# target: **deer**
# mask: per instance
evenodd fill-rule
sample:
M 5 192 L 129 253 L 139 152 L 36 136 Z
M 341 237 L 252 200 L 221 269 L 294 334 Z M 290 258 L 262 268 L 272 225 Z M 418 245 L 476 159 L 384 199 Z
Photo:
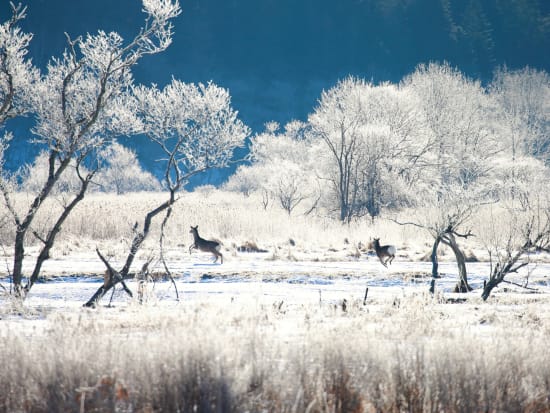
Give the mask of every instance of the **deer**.
M 381 246 L 378 238 L 374 238 L 373 243 L 375 251 L 381 263 L 387 268 L 387 263 L 391 264 L 394 258 L 395 258 L 396 250 L 395 246 L 391 245 L 387 245 Z
M 191 254 L 192 249 L 197 249 L 204 252 L 208 252 L 212 253 L 215 257 L 214 262 L 217 262 L 219 256 L 221 258 L 221 262 L 223 265 L 223 254 L 219 251 L 220 247 L 220 243 L 216 241 L 208 240 L 204 239 L 199 236 L 198 229 L 198 225 L 196 226 L 191 226 L 190 233 L 193 234 L 194 239 L 194 243 L 189 247 L 189 253 Z

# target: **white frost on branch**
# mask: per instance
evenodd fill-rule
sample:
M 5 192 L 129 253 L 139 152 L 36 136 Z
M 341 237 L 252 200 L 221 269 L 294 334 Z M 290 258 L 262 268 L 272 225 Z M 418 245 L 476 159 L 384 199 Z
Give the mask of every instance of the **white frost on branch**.
M 155 86 L 149 88 L 141 86 L 134 88 L 136 109 L 143 124 L 143 132 L 160 145 L 167 155 L 171 153 L 174 163 L 182 174 L 180 178 L 210 168 L 224 167 L 228 165 L 236 148 L 244 145 L 244 140 L 249 134 L 249 129 L 237 117 L 239 113 L 232 109 L 230 96 L 228 91 L 211 83 L 205 84 L 189 84 L 173 79 L 171 83 L 161 90 Z
M 31 60 L 27 58 L 28 48 L 33 36 L 32 34 L 23 32 L 17 25 L 26 15 L 26 9 L 20 5 L 16 6 L 11 2 L 12 14 L 11 19 L 1 24 L 0 25 L 0 127 L 8 119 L 27 113 L 30 109 L 29 97 L 33 95 L 32 86 L 39 77 L 39 72 L 32 64 Z

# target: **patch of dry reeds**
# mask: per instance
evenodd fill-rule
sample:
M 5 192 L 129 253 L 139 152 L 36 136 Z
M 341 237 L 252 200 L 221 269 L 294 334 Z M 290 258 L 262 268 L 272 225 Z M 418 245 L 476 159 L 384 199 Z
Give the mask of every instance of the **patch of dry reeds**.
M 174 211 L 165 232 L 165 246 L 174 248 L 188 246 L 192 241 L 189 229 L 191 225 L 198 225 L 201 236 L 222 241 L 224 249 L 236 250 L 239 245 L 251 244 L 274 253 L 280 248 L 288 248 L 289 238 L 294 242 L 293 257 L 316 255 L 320 260 L 324 251 L 339 251 L 342 257 L 353 256 L 374 237 L 380 237 L 383 241 L 397 245 L 399 251 L 414 255 L 414 246 L 419 246 L 423 250 L 422 240 L 429 240 L 429 234 L 420 234 L 417 228 L 402 226 L 383 219 L 372 221 L 365 218 L 345 225 L 332 217 L 321 215 L 296 213 L 291 215 L 277 206 L 263 207 L 259 196 L 252 195 L 247 197 L 240 194 L 214 190 L 210 192 L 201 191 L 181 194 L 181 198 L 174 206 Z M 75 209 L 64 224 L 52 254 L 65 256 L 74 251 L 94 250 L 96 245 L 105 248 L 123 249 L 129 245 L 133 236 L 132 229 L 136 221 L 140 227 L 146 214 L 167 199 L 167 194 L 144 192 L 120 195 L 100 193 L 89 193 Z M 64 200 L 59 198 L 48 199 L 35 220 L 33 230 L 43 236 L 49 224 L 60 213 Z M 0 215 L 5 217 L 0 228 L 0 244 L 10 246 L 13 241 L 14 229 L 12 222 L 0 207 Z M 157 245 L 162 217 L 158 217 L 153 223 L 147 245 Z M 28 195 L 21 193 L 15 196 L 16 209 L 25 211 L 30 200 Z M 30 245 L 40 245 L 40 241 L 30 236 L 28 241 Z
M 526 315 L 537 310 L 529 305 L 517 305 L 510 313 L 500 314 L 493 308 L 480 311 L 475 304 L 444 305 L 427 297 L 402 297 L 400 305 L 385 303 L 365 307 L 352 301 L 344 313 L 339 305 L 297 306 L 273 305 L 260 299 L 239 298 L 226 303 L 198 300 L 168 307 L 132 306 L 122 309 L 50 313 L 39 329 L 30 330 L 17 322 L 1 330 L 0 359 L 2 370 L 0 377 L 0 412 L 47 412 L 58 411 L 91 412 L 346 412 L 550 412 L 550 353 L 544 350 L 549 338 L 548 317 L 530 318 Z

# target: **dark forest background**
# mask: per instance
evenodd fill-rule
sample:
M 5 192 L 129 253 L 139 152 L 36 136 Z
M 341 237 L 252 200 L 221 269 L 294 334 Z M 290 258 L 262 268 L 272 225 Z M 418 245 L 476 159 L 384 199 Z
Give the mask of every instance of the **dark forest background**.
M 527 66 L 548 71 L 550 67 L 550 1 L 544 0 L 181 0 L 182 14 L 175 22 L 174 42 L 165 53 L 146 58 L 135 71 L 136 82 L 164 85 L 173 77 L 188 82 L 213 82 L 230 90 L 233 104 L 243 121 L 255 132 L 262 130 L 265 123 L 274 120 L 284 124 L 293 119 L 305 119 L 315 106 L 322 90 L 332 87 L 337 80 L 351 74 L 374 82 L 389 81 L 397 83 L 420 63 L 447 61 L 469 76 L 486 82 L 491 79 L 494 69 L 505 64 L 510 70 Z M 23 25 L 25 31 L 35 33 L 30 52 L 36 65 L 44 67 L 51 56 L 59 56 L 66 45 L 64 31 L 73 37 L 98 30 L 115 31 L 129 39 L 143 23 L 140 0 L 27 0 L 28 13 Z M 23 143 L 29 128 L 14 122 L 11 127 L 16 133 L 15 148 L 8 162 L 13 166 L 32 159 Z M 9 4 L 5 0 L 0 8 L 0 16 L 4 21 L 9 14 Z M 154 169 L 154 158 L 140 157 L 147 169 Z M 146 152 L 139 137 L 131 145 L 139 152 Z M 217 181 L 221 176 L 215 173 L 202 179 Z

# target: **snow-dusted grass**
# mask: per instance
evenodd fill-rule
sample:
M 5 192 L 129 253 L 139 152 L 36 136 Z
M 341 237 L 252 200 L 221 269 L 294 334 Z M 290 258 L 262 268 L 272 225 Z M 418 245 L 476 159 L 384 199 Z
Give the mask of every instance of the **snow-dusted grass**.
M 300 260 L 306 256 L 312 259 L 337 259 L 341 252 L 344 258 L 351 254 L 358 254 L 358 249 L 364 250 L 373 237 L 380 237 L 382 242 L 397 244 L 400 256 L 415 258 L 429 249 L 429 236 L 416 228 L 403 226 L 382 219 L 372 222 L 366 218 L 348 225 L 343 224 L 332 218 L 313 215 L 304 216 L 299 210 L 290 216 L 280 208 L 272 203 L 265 210 L 260 196 L 254 195 L 247 197 L 234 193 L 204 190 L 199 192 L 183 194 L 181 200 L 176 203 L 166 234 L 165 244 L 169 247 L 188 247 L 192 240 L 189 230 L 190 225 L 198 225 L 201 236 L 221 240 L 226 252 L 232 252 L 237 248 L 248 243 L 269 251 L 277 258 L 290 255 Z M 166 199 L 167 195 L 162 193 L 135 193 L 119 196 L 112 194 L 93 193 L 88 195 L 78 206 L 64 225 L 53 252 L 56 257 L 69 256 L 72 252 L 93 251 L 96 245 L 116 253 L 126 249 L 132 237 L 132 228 L 135 223 L 142 224 L 145 214 Z M 48 200 L 37 219 L 34 227 L 39 234 L 62 205 L 63 200 Z M 0 239 L 5 248 L 9 248 L 14 235 L 10 224 L 6 221 L 0 229 Z M 151 234 L 146 246 L 150 248 L 157 248 L 161 216 L 154 223 Z M 28 200 L 25 194 L 18 194 L 17 206 L 22 209 Z M 295 244 L 289 253 L 290 242 Z
M 399 300 L 374 302 L 363 306 L 361 300 L 351 300 L 344 311 L 340 303 L 322 301 L 314 304 L 293 305 L 246 295 L 237 298 L 188 300 L 168 307 L 156 303 L 78 312 L 53 312 L 46 316 L 46 327 L 33 330 L 3 325 L 0 346 L 0 361 L 2 365 L 0 407 L 1 411 L 119 411 L 288 412 L 439 411 L 462 412 L 485 411 L 548 411 L 548 395 L 550 391 L 550 354 L 545 350 L 550 330 L 548 307 L 534 297 L 530 300 L 509 297 L 493 306 L 483 306 L 479 303 L 449 304 L 425 294 L 403 294 Z

